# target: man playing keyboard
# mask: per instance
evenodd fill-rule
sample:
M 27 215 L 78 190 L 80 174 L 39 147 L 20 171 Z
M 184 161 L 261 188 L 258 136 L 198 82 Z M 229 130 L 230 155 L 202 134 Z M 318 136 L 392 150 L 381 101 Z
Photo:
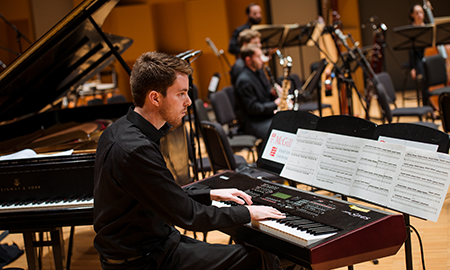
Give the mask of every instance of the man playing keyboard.
M 188 95 L 188 77 L 193 70 L 185 60 L 162 53 L 150 52 L 142 55 L 134 65 L 130 80 L 134 104 L 127 114 L 106 129 L 99 140 L 96 156 L 94 192 L 94 228 L 97 234 L 94 240 L 94 246 L 100 254 L 102 269 L 278 269 L 277 258 L 254 247 L 239 244 L 233 245 L 210 244 L 181 235 L 175 226 L 194 231 L 206 231 L 245 224 L 253 220 L 278 219 L 286 217 L 275 208 L 264 206 L 254 206 L 249 195 L 237 189 L 229 189 L 184 191 L 177 185 L 164 160 L 159 148 L 159 141 L 168 131 L 171 126 L 175 127 L 180 125 L 191 101 Z M 220 208 L 210 205 L 212 201 L 234 201 L 240 205 L 232 207 Z

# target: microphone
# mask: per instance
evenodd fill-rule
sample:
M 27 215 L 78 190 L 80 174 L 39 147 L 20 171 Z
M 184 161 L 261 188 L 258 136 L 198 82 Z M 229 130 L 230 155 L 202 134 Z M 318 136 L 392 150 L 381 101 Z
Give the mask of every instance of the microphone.
M 189 50 L 184 52 L 183 52 L 177 55 L 176 56 L 176 57 L 181 58 L 184 56 L 185 56 L 190 53 L 194 51 L 193 50 Z
M 340 29 L 338 27 L 336 30 L 335 28 L 335 33 L 340 40 L 341 40 L 344 45 L 344 46 L 348 48 L 348 44 L 346 40 L 349 37 L 345 35 L 344 35 Z
M 206 39 L 207 44 L 211 47 L 211 48 L 217 57 L 220 57 L 221 54 L 220 53 L 213 42 L 212 41 L 208 36 Z
M 282 55 L 281 51 L 277 49 L 276 52 L 277 55 L 279 59 L 279 64 L 283 66 L 285 62 L 284 60 L 285 60 L 283 55 Z
M 191 58 L 197 55 L 200 55 L 197 58 L 203 53 L 201 50 L 197 50 L 197 51 L 192 52 L 185 55 L 180 58 L 187 61 Z M 196 58 L 192 61 L 190 62 L 193 62 Z
M 6 64 L 0 60 L 0 66 L 5 69 L 7 68 Z

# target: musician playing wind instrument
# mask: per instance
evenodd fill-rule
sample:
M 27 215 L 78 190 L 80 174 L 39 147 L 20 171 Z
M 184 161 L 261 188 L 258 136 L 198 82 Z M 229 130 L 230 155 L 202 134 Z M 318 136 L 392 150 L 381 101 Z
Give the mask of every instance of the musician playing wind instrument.
M 276 110 L 281 101 L 278 97 L 276 91 L 271 91 L 272 87 L 271 85 L 266 85 L 261 78 L 260 72 L 264 72 L 262 68 L 264 64 L 262 57 L 263 53 L 260 47 L 254 44 L 249 44 L 241 49 L 241 56 L 245 63 L 245 68 L 238 77 L 236 83 L 236 95 L 244 114 L 245 120 L 245 132 L 253 135 L 259 138 L 264 139 L 266 136 Z M 277 91 L 281 91 L 281 89 L 278 85 Z

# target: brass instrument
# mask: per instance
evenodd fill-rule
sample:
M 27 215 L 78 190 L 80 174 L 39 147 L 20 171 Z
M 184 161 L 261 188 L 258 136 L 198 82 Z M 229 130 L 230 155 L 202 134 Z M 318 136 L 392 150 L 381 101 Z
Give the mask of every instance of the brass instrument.
M 285 111 L 289 109 L 289 105 L 290 103 L 288 97 L 289 91 L 291 87 L 291 80 L 289 79 L 289 75 L 291 70 L 292 64 L 292 58 L 289 56 L 283 59 L 284 77 L 282 84 L 282 90 L 279 96 L 281 100 L 280 104 L 278 106 L 277 110 L 280 111 Z

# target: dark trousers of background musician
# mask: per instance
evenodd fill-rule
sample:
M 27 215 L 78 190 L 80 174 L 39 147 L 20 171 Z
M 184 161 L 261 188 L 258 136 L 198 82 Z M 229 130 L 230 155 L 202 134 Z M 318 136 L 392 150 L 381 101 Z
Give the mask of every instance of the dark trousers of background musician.
M 151 254 L 127 263 L 119 264 L 110 264 L 101 260 L 102 269 L 107 270 L 123 270 L 127 269 L 140 270 L 149 270 L 162 269 L 167 270 L 200 269 L 205 270 L 209 269 L 213 270 L 239 270 L 243 269 L 250 270 L 266 270 L 279 269 L 278 264 L 278 259 L 273 255 L 251 246 L 238 244 L 232 245 L 211 244 L 194 239 L 185 236 L 181 236 L 181 240 L 175 250 L 168 251 L 165 255 L 159 266 L 156 259 Z

